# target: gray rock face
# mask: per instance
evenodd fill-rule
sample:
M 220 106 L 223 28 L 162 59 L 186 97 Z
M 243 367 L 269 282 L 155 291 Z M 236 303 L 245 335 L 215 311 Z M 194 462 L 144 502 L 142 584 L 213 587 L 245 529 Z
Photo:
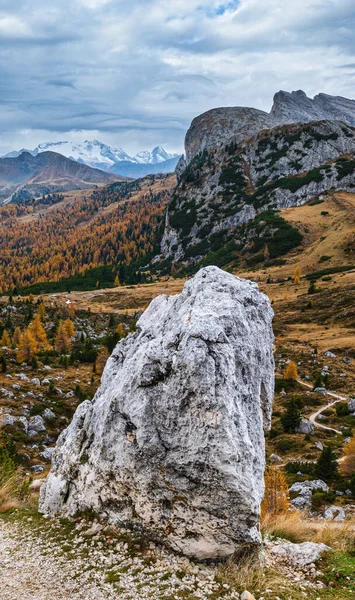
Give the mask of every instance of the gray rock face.
M 209 241 L 218 235 L 222 247 L 232 241 L 243 256 L 248 253 L 253 242 L 261 236 L 265 239 L 277 234 L 274 227 L 270 230 L 267 224 L 258 223 L 254 232 L 253 224 L 260 213 L 270 209 L 278 209 L 301 205 L 315 197 L 325 194 L 330 190 L 342 190 L 353 192 L 355 185 L 355 129 L 338 121 L 324 121 L 278 126 L 255 133 L 237 143 L 232 128 L 225 129 L 223 142 L 218 143 L 212 126 L 210 141 L 213 147 L 208 146 L 209 127 L 199 117 L 194 125 L 194 131 L 201 124 L 202 130 L 200 138 L 195 134 L 191 143 L 191 131 L 187 136 L 187 144 L 192 156 L 196 144 L 206 144 L 204 152 L 191 159 L 189 163 L 181 161 L 180 166 L 187 165 L 185 171 L 181 168 L 178 175 L 178 185 L 168 208 L 161 249 L 163 256 L 178 261 L 186 259 L 193 260 L 197 257 L 216 250 L 215 241 L 210 245 Z M 223 120 L 218 120 L 218 132 Z
M 155 299 L 138 321 L 137 332 L 118 343 L 105 368 L 101 385 L 93 400 L 83 402 L 78 408 L 70 425 L 60 436 L 52 462 L 52 470 L 41 490 L 39 509 L 43 514 L 70 513 L 90 508 L 106 516 L 112 523 L 140 528 L 151 538 L 160 540 L 178 552 L 200 559 L 230 556 L 241 543 L 259 544 L 259 518 L 265 460 L 263 428 L 270 425 L 274 372 L 272 348 L 273 338 L 271 324 L 273 313 L 268 298 L 259 292 L 256 284 L 226 273 L 215 267 L 207 267 L 186 283 L 182 294 L 173 297 L 161 296 Z
M 226 139 L 234 139 L 239 142 L 251 136 L 264 129 L 269 129 L 279 124 L 279 121 L 269 114 L 263 111 L 254 108 L 240 107 L 224 107 L 210 110 L 200 115 L 193 120 L 186 134 L 185 143 L 186 160 L 188 164 L 194 156 L 206 149 L 222 145 L 226 142 Z
M 321 93 L 311 99 L 301 90 L 290 92 L 281 91 L 275 94 L 271 114 L 278 122 L 286 123 L 299 122 L 307 122 L 327 119 L 330 120 L 339 120 L 347 123 L 350 125 L 355 125 L 355 100 L 345 98 L 338 96 L 332 96 L 327 94 Z

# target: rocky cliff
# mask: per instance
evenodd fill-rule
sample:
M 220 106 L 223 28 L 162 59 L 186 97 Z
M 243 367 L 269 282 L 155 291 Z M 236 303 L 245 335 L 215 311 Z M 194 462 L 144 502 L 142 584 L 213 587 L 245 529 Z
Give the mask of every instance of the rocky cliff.
M 186 284 L 182 293 L 174 297 L 160 296 L 153 301 L 138 322 L 137 332 L 119 343 L 107 363 L 99 390 L 92 401 L 86 401 L 79 406 L 71 424 L 58 440 L 51 471 L 41 491 L 40 511 L 49 514 L 60 513 L 65 514 L 90 509 L 106 516 L 114 523 L 141 530 L 151 537 L 182 553 L 199 559 L 218 558 L 230 555 L 242 544 L 258 544 L 260 540 L 259 525 L 260 503 L 263 495 L 264 443 L 263 428 L 269 426 L 273 392 L 272 311 L 268 298 L 259 292 L 256 284 L 223 272 L 216 267 L 203 268 Z
M 285 253 L 300 242 L 301 237 L 283 222 L 282 216 L 270 212 L 286 207 L 300 205 L 330 190 L 342 190 L 353 191 L 355 186 L 355 128 L 350 124 L 355 122 L 355 101 L 331 97 L 321 94 L 312 100 L 301 91 L 290 94 L 282 91 L 275 95 L 273 108 L 270 115 L 253 109 L 229 108 L 215 109 L 196 118 L 187 133 L 185 145 L 186 157 L 180 160 L 177 168 L 178 184 L 168 208 L 161 250 L 166 259 L 175 261 L 202 261 L 222 265 L 234 258 L 238 259 L 241 255 L 258 253 L 267 245 L 272 247 L 272 258 Z

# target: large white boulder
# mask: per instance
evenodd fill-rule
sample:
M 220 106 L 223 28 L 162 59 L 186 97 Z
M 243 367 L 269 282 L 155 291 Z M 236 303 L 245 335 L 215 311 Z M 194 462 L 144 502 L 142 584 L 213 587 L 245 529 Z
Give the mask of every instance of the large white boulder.
M 136 333 L 119 342 L 106 365 L 100 387 L 92 401 L 87 400 L 79 406 L 70 425 L 60 436 L 53 456 L 52 470 L 41 490 L 39 510 L 44 514 L 69 513 L 90 509 L 107 517 L 112 523 L 140 529 L 150 538 L 160 540 L 177 551 L 201 559 L 224 557 L 232 554 L 239 544 L 260 544 L 259 517 L 264 488 L 263 480 L 265 457 L 263 428 L 269 426 L 274 382 L 272 311 L 268 298 L 259 292 L 255 283 L 234 276 L 214 267 L 206 267 L 187 282 L 181 295 L 170 297 L 164 295 L 155 299 L 138 321 Z

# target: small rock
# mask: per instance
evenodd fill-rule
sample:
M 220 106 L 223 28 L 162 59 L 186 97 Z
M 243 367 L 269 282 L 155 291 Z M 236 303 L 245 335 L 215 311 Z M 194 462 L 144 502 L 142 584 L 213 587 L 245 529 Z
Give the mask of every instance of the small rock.
M 324 512 L 324 517 L 326 520 L 339 521 L 343 521 L 345 518 L 345 513 L 343 509 L 341 507 L 333 505 L 333 506 L 328 507 Z
M 282 543 L 277 543 L 271 548 L 271 552 L 294 565 L 301 566 L 305 566 L 315 562 L 323 552 L 332 549 L 323 543 L 319 544 L 312 542 L 305 542 L 300 544 L 296 544 L 291 542 L 280 542 Z
M 40 386 L 41 384 L 41 383 L 39 379 L 40 378 L 33 378 L 32 380 L 31 378 L 31 382 L 33 385 L 37 385 Z
M 335 358 L 338 356 L 332 352 L 328 350 L 324 352 L 324 355 L 331 358 Z
M 255 596 L 248 591 L 247 590 L 243 592 L 240 598 L 242 600 L 255 600 Z
M 322 387 L 318 387 L 314 389 L 315 394 L 316 393 L 319 393 L 325 396 L 327 395 L 327 392 L 326 388 Z
M 295 430 L 296 433 L 309 434 L 313 434 L 314 432 L 314 428 L 312 424 L 309 420 L 305 419 L 303 419 Z
M 56 417 L 55 413 L 49 408 L 47 408 L 43 411 L 42 415 L 45 420 L 50 421 L 54 420 Z
M 39 433 L 45 431 L 46 431 L 46 429 L 43 418 L 39 415 L 35 415 L 30 418 L 28 427 L 29 433 L 32 432 Z

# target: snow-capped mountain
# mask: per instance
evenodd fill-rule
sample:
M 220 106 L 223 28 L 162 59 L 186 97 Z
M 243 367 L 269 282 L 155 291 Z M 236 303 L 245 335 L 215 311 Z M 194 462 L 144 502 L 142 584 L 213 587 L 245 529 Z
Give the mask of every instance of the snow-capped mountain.
M 135 172 L 134 165 L 161 165 L 161 172 L 174 169 L 173 165 L 179 158 L 179 154 L 169 154 L 160 146 L 155 147 L 151 152 L 147 151 L 142 151 L 133 157 L 127 154 L 122 148 L 112 146 L 96 140 L 87 140 L 82 143 L 78 143 L 67 141 L 41 143 L 35 149 L 31 150 L 22 149 L 8 153 L 4 158 L 15 158 L 24 152 L 28 152 L 34 156 L 46 151 L 50 151 L 58 153 L 68 158 L 89 166 L 107 171 L 120 172 L 124 170 L 125 166 L 129 167 L 130 177 Z M 150 172 L 160 172 L 160 167 L 155 169 L 145 168 L 136 168 L 137 176 L 141 176 L 141 173 L 147 174 Z

